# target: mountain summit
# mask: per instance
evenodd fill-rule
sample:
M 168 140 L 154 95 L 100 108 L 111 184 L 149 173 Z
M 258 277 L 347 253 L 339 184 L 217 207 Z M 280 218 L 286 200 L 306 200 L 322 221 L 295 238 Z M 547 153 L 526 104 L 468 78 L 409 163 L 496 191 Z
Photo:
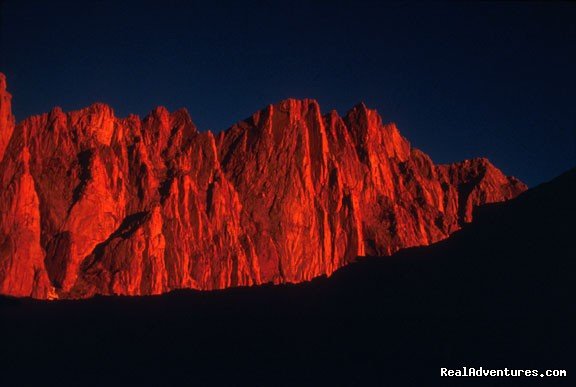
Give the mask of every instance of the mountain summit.
M 83 298 L 98 294 L 148 295 L 183 288 L 207 290 L 266 283 L 302 282 L 321 275 L 328 275 L 362 255 L 388 255 L 400 249 L 440 241 L 471 220 L 474 206 L 507 200 L 526 190 L 526 186 L 515 178 L 506 176 L 483 157 L 448 165 L 435 165 L 427 155 L 411 146 L 394 124 L 384 123 L 377 112 L 360 103 L 342 118 L 335 111 L 323 116 L 317 101 L 290 99 L 271 105 L 220 133 L 199 132 L 184 109 L 171 113 L 161 106 L 142 120 L 135 116 L 116 118 L 111 107 L 100 103 L 68 114 L 58 108 L 15 124 L 4 75 L 0 75 L 0 294 L 41 298 Z

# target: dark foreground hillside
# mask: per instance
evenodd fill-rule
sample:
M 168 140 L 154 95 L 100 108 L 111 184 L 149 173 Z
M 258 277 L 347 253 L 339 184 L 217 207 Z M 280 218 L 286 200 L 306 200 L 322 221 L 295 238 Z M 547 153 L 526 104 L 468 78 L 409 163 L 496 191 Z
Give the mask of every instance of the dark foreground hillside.
M 574 221 L 576 217 L 575 169 L 555 180 L 531 190 L 510 202 L 481 208 L 476 221 L 447 240 L 429 247 L 406 250 L 388 258 L 368 258 L 335 273 L 333 277 L 298 285 L 243 288 L 207 293 L 184 291 L 157 297 L 97 298 L 81 301 L 44 302 L 4 298 L 0 301 L 0 386 L 62 385 L 137 386 L 200 385 L 277 386 L 326 385 L 392 386 L 475 385 L 549 385 L 572 384 L 574 359 Z M 440 378 L 440 367 L 457 368 L 466 367 L 537 369 L 568 369 L 568 378 Z

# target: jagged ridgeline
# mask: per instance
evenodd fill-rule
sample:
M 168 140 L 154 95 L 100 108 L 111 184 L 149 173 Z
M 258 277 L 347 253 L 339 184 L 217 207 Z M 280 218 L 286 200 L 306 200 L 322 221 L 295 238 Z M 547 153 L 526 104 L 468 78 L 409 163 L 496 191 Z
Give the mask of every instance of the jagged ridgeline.
M 4 75 L 0 77 L 0 294 L 41 298 L 80 298 L 100 294 L 146 295 L 157 294 L 180 288 L 213 289 L 265 283 L 301 282 L 320 275 L 328 275 L 361 255 L 387 255 L 406 247 L 429 244 L 449 236 L 464 223 L 472 220 L 472 210 L 477 205 L 511 199 L 527 188 L 515 178 L 505 176 L 486 159 L 476 159 L 448 165 L 435 165 L 427 155 L 411 146 L 392 123 L 384 124 L 376 111 L 359 104 L 342 117 L 333 111 L 323 116 L 315 100 L 287 100 L 267 107 L 219 134 L 199 132 L 184 109 L 171 113 L 160 107 L 143 119 L 133 115 L 119 119 L 106 104 L 95 104 L 82 110 L 65 113 L 58 108 L 15 124 Z

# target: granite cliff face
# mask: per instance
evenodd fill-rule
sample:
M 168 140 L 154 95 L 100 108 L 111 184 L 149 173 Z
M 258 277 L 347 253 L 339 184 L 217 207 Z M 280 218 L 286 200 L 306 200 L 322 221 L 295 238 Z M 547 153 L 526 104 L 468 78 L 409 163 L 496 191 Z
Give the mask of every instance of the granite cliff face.
M 484 158 L 448 165 L 437 165 L 403 138 L 394 124 L 384 124 L 376 111 L 360 104 L 341 118 L 335 111 L 323 116 L 314 100 L 287 100 L 264 109 L 217 135 L 197 130 L 185 109 L 171 113 L 160 106 L 142 120 L 135 116 L 116 118 L 111 108 L 101 103 L 68 114 L 57 108 L 46 114 L 30 117 L 15 125 L 4 75 L 0 75 L 0 294 L 41 298 L 81 298 L 99 294 L 145 295 L 163 293 L 177 288 L 214 289 L 243 285 L 305 281 L 320 275 L 328 275 L 361 255 L 387 255 L 406 247 L 429 244 L 442 239 L 472 219 L 473 206 L 511 199 L 527 188 L 515 178 L 505 176 Z

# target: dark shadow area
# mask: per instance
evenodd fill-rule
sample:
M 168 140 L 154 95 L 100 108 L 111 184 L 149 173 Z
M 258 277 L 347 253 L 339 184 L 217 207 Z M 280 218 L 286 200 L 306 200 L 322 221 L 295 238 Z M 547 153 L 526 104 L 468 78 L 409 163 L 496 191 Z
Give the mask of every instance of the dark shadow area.
M 75 204 L 80 198 L 85 189 L 87 184 L 91 177 L 90 164 L 91 159 L 93 156 L 93 151 L 89 149 L 81 152 L 77 155 L 78 159 L 78 164 L 81 170 L 79 178 L 79 184 L 74 188 L 73 195 L 73 204 Z
M 0 386 L 34 385 L 163 386 L 179 385 L 280 386 L 466 386 L 571 385 L 574 369 L 574 231 L 576 170 L 571 171 L 555 180 L 531 190 L 512 201 L 481 208 L 474 222 L 437 245 L 401 251 L 390 258 L 365 258 L 335 273 L 331 278 L 320 278 L 305 284 L 232 289 L 214 292 L 178 291 L 158 297 L 100 297 L 79 301 L 42 302 L 26 299 L 0 298 L 1 351 Z M 440 367 L 458 369 L 464 366 L 494 369 L 567 369 L 568 378 L 496 378 L 490 377 L 440 378 Z

